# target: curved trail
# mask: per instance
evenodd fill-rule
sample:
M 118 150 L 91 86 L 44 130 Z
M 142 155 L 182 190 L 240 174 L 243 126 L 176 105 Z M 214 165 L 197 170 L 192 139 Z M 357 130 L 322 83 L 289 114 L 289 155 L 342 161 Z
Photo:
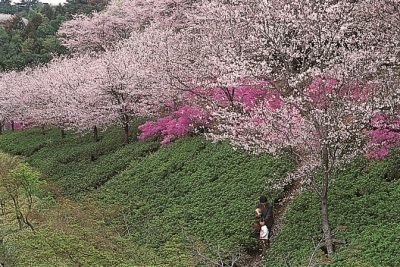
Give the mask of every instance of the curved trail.
M 278 233 L 285 220 L 285 215 L 291 201 L 293 197 L 300 193 L 301 186 L 300 185 L 300 178 L 292 181 L 282 198 L 275 200 L 274 205 L 274 219 L 275 221 L 271 231 L 272 231 L 270 241 L 270 245 L 273 245 L 274 238 Z M 250 267 L 258 267 L 265 266 L 267 260 L 260 257 L 260 252 L 261 251 L 258 250 L 249 252 L 249 258 L 243 266 Z M 268 249 L 266 253 L 267 254 L 265 257 L 266 259 L 268 256 Z

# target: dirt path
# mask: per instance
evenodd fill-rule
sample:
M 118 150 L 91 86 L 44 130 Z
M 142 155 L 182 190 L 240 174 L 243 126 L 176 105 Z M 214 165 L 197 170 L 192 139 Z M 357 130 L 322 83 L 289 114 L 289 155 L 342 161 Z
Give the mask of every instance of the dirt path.
M 283 224 L 285 220 L 285 215 L 290 203 L 294 196 L 299 195 L 301 187 L 299 178 L 287 186 L 287 190 L 285 190 L 285 194 L 282 198 L 275 200 L 274 205 L 274 220 L 275 222 L 273 226 L 270 241 L 270 245 L 272 246 L 274 241 L 274 237 L 279 233 L 280 229 Z M 260 256 L 260 250 L 250 251 L 249 254 L 250 257 L 244 266 L 249 267 L 258 267 L 265 266 L 266 260 Z M 268 249 L 266 253 L 267 253 L 266 258 L 268 254 Z

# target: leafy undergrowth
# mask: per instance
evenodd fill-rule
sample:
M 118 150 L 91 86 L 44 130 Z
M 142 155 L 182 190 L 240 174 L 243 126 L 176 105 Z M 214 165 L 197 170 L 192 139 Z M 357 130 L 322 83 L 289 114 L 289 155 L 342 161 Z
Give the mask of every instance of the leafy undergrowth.
M 52 198 L 37 196 L 31 219 L 34 223 L 35 232 L 26 229 L 19 231 L 10 209 L 0 218 L 1 230 L 0 261 L 15 267 L 32 266 L 214 266 L 209 261 L 222 259 L 227 265 L 233 256 L 244 254 L 245 250 L 256 246 L 256 240 L 251 237 L 252 211 L 260 194 L 268 194 L 272 200 L 282 196 L 282 192 L 265 187 L 265 181 L 278 179 L 291 169 L 289 162 L 282 160 L 276 160 L 266 155 L 252 156 L 242 151 L 235 151 L 226 143 L 213 144 L 199 137 L 186 137 L 160 148 L 158 139 L 135 141 L 124 147 L 122 129 L 111 128 L 101 134 L 101 141 L 93 142 L 90 135 L 80 136 L 70 134 L 64 139 L 60 138 L 59 130 L 48 129 L 43 136 L 39 128 L 21 132 L 6 132 L 0 136 L 0 149 L 9 153 L 24 156 L 29 164 L 42 172 Z M 306 191 L 293 199 L 286 215 L 285 222 L 268 251 L 267 266 L 399 266 L 400 199 L 400 152 L 396 151 L 390 158 L 377 162 L 358 161 L 347 167 L 332 185 L 329 197 L 330 218 L 335 238 L 346 240 L 346 244 L 337 245 L 335 255 L 328 258 L 318 246 L 322 236 L 320 225 L 318 199 L 311 193 Z M 138 133 L 132 132 L 132 137 Z
M 400 246 L 399 248 L 400 237 L 397 233 L 400 229 L 400 150 L 397 150 L 384 160 L 373 162 L 369 162 L 363 159 L 358 160 L 343 170 L 338 179 L 331 184 L 329 199 L 330 222 L 336 239 L 343 240 L 347 243 L 336 245 L 336 253 L 328 258 L 321 247 L 322 232 L 320 227 L 319 204 L 315 195 L 309 192 L 304 193 L 294 199 L 287 214 L 286 221 L 269 252 L 268 260 L 269 266 L 333 266 L 338 267 L 347 266 L 351 267 L 378 266 L 384 267 L 391 266 L 400 266 Z
M 218 247 L 221 255 L 208 255 L 212 257 L 225 256 L 229 259 L 241 250 L 255 245 L 255 239 L 251 237 L 251 216 L 253 207 L 260 194 L 266 193 L 274 199 L 281 192 L 265 191 L 265 179 L 276 179 L 282 176 L 289 168 L 289 164 L 283 162 L 278 162 L 268 156 L 253 157 L 241 151 L 235 151 L 226 143 L 212 144 L 200 138 L 183 138 L 146 157 L 140 164 L 131 165 L 125 172 L 106 183 L 98 193 L 98 198 L 109 204 L 117 204 L 124 203 L 129 209 L 119 218 L 124 220 L 126 236 L 136 244 L 143 245 L 161 253 L 168 265 L 177 260 L 177 255 L 170 259 L 169 250 L 174 246 L 183 253 L 207 254 L 211 251 L 216 252 Z
M 101 141 L 93 142 L 90 135 L 81 137 L 69 134 L 62 140 L 58 130 L 48 130 L 44 136 L 37 130 L 9 133 L 0 136 L 0 146 L 4 151 L 25 156 L 27 162 L 41 171 L 56 204 L 50 205 L 38 204 L 34 218 L 36 233 L 31 233 L 26 229 L 3 236 L 3 249 L 9 263 L 15 266 L 62 266 L 67 265 L 82 266 L 189 266 L 200 263 L 204 257 L 198 257 L 201 252 L 214 259 L 222 258 L 225 262 L 238 253 L 244 254 L 246 248 L 256 246 L 256 241 L 252 236 L 252 211 L 260 194 L 268 194 L 272 200 L 283 193 L 265 188 L 265 180 L 281 178 L 290 168 L 289 161 L 278 161 L 267 155 L 252 156 L 242 151 L 235 151 L 226 143 L 213 144 L 200 137 L 189 137 L 181 139 L 160 149 L 158 140 L 134 141 L 126 147 L 122 145 L 122 129 L 114 128 L 102 133 Z M 15 147 L 9 143 L 21 140 Z

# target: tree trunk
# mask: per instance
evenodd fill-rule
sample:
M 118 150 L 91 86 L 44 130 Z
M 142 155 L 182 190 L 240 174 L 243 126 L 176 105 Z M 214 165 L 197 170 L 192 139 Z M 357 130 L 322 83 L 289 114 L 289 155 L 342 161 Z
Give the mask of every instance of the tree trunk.
M 11 130 L 14 131 L 14 122 L 12 119 L 10 125 L 11 123 Z
M 324 236 L 326 248 L 328 254 L 332 254 L 334 252 L 334 248 L 333 243 L 331 231 L 329 223 L 328 208 L 328 192 L 330 175 L 328 147 L 324 146 L 322 149 L 322 159 L 323 167 L 322 188 L 320 196 L 321 208 L 322 225 Z
M 93 132 L 94 141 L 97 142 L 99 141 L 98 133 L 98 129 L 96 125 L 95 127 L 94 125 Z
M 3 124 L 4 123 L 0 122 L 0 136 L 3 132 Z
M 2 215 L 5 215 L 5 204 L 6 206 L 5 201 L 3 198 L 0 202 L 1 207 Z
M 16 216 L 18 222 L 19 230 L 22 230 L 23 228 L 23 223 L 24 225 L 22 217 L 18 214 Z
M 127 122 L 125 122 L 124 125 L 124 138 L 125 140 L 124 139 L 125 144 L 129 144 L 129 126 Z
M 61 135 L 61 139 L 62 137 L 64 139 L 66 136 L 65 130 L 63 129 L 60 130 Z
M 123 114 L 123 118 L 124 132 L 124 142 L 125 144 L 129 144 L 129 125 L 130 119 L 128 115 L 127 114 Z
M 328 210 L 327 200 L 327 196 L 326 195 L 321 197 L 321 208 L 322 226 L 324 235 L 325 243 L 327 251 L 328 254 L 332 254 L 334 251 L 333 241 L 330 227 L 329 223 Z
M 20 213 L 20 217 L 21 217 L 23 222 L 30 227 L 30 228 L 34 233 L 35 231 L 34 226 L 32 224 L 29 220 L 28 217 L 28 213 L 27 216 L 24 217 L 21 211 Z
M 23 228 L 23 218 L 21 216 L 20 208 L 18 199 L 16 197 L 12 196 L 11 196 L 14 206 L 15 213 L 17 221 L 18 221 L 19 229 L 20 230 L 24 229 Z

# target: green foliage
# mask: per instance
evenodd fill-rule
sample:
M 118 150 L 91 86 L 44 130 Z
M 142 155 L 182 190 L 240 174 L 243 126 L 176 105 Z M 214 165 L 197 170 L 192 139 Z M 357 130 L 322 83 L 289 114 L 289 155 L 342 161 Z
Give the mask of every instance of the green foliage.
M 39 180 L 40 176 L 39 172 L 34 170 L 26 164 L 20 162 L 16 157 L 12 157 L 2 153 L 0 153 L 0 191 L 2 206 L 2 213 L 4 216 L 6 203 L 12 205 L 20 230 L 21 230 L 24 224 L 28 225 L 33 230 L 34 228 L 29 218 L 34 202 L 34 197 L 40 195 L 42 187 L 46 182 Z
M 57 31 L 61 22 L 67 19 L 65 14 L 57 14 L 56 8 L 45 5 L 29 5 L 24 6 L 24 13 L 20 12 L 11 20 L 5 24 L 4 29 L 0 26 L 0 71 L 4 71 L 14 69 L 22 69 L 27 66 L 36 66 L 36 65 L 49 62 L 52 58 L 54 54 L 57 55 L 66 53 L 66 49 L 62 47 L 56 36 Z M 23 20 L 23 16 L 28 21 L 27 25 Z
M 53 193 L 54 200 L 49 202 L 43 195 L 36 205 L 34 220 L 36 235 L 27 231 L 13 232 L 6 219 L 9 213 L 0 217 L 0 234 L 4 244 L 0 248 L 0 255 L 7 255 L 2 259 L 11 266 L 62 266 L 66 265 L 97 266 L 210 266 L 209 262 L 197 257 L 199 252 L 217 260 L 221 256 L 227 265 L 231 257 L 235 254 L 257 246 L 257 240 L 252 237 L 253 209 L 260 194 L 267 194 L 271 200 L 282 197 L 283 191 L 272 190 L 269 186 L 291 169 L 291 164 L 286 160 L 273 158 L 267 155 L 252 156 L 242 151 L 235 151 L 226 143 L 213 144 L 200 137 L 187 137 L 160 148 L 158 139 L 139 141 L 134 138 L 131 144 L 123 145 L 124 137 L 123 130 L 117 126 L 99 134 L 101 141 L 95 142 L 90 134 L 79 137 L 68 132 L 66 138 L 61 138 L 59 129 L 46 129 L 44 136 L 39 128 L 17 132 L 6 132 L 0 136 L 0 147 L 9 153 L 24 156 L 30 165 L 41 171 Z M 318 200 L 314 193 L 306 191 L 294 198 L 291 202 L 279 234 L 274 237 L 267 259 L 268 266 L 399 266 L 398 232 L 400 224 L 400 181 L 398 173 L 400 151 L 396 150 L 385 160 L 370 162 L 361 158 L 342 170 L 337 180 L 332 182 L 329 197 L 330 222 L 336 239 L 346 239 L 346 244 L 337 245 L 335 254 L 329 257 L 320 248 L 322 236 Z M 132 131 L 131 137 L 137 136 L 137 131 Z
M 0 179 L 4 179 L 5 177 L 9 175 L 10 171 L 17 167 L 19 162 L 17 158 L 0 152 Z
M 92 141 L 92 136 L 86 135 L 82 137 L 70 134 L 64 139 L 57 137 L 51 139 L 40 139 L 43 141 L 38 143 L 39 148 L 28 160 L 29 163 L 40 168 L 50 180 L 58 185 L 64 194 L 72 195 L 99 187 L 105 182 L 123 170 L 134 160 L 142 157 L 153 150 L 157 150 L 159 146 L 156 142 L 137 142 L 136 145 L 123 146 L 123 132 L 121 128 L 117 127 L 107 130 L 99 142 Z M 54 136 L 51 130 L 48 134 Z
M 12 5 L 12 1 L 10 0 L 1 0 L 0 3 L 0 13 L 5 14 L 15 14 L 17 11 L 17 7 L 14 5 Z
M 12 131 L 6 131 L 1 135 L 0 142 L 0 146 L 3 151 L 15 155 L 19 155 L 23 156 L 28 157 L 32 155 L 44 147 L 51 144 L 55 142 L 60 142 L 61 138 L 59 132 L 59 130 L 55 129 L 46 130 L 44 133 L 42 129 L 36 128 L 27 130 L 11 132 Z
M 89 14 L 96 11 L 100 11 L 104 9 L 108 2 L 108 0 L 94 0 L 90 1 L 84 0 L 67 0 L 64 6 L 65 11 L 71 15 L 76 14 Z
M 337 244 L 336 253 L 329 259 L 320 248 L 316 248 L 322 237 L 322 231 L 320 227 L 319 202 L 312 192 L 304 193 L 295 198 L 289 209 L 284 226 L 274 241 L 274 245 L 270 248 L 268 261 L 273 266 L 308 266 L 311 254 L 315 253 L 312 263 L 316 266 L 324 265 L 338 267 L 347 266 L 400 266 L 400 249 L 398 245 L 399 239 L 397 232 L 400 226 L 400 176 L 393 174 L 394 169 L 398 170 L 398 165 L 392 164 L 398 161 L 400 154 L 398 149 L 392 153 L 388 159 L 375 162 L 369 162 L 364 159 L 360 159 L 343 169 L 338 178 L 331 186 L 329 200 L 330 220 L 336 239 L 345 239 L 347 244 Z M 388 173 L 392 173 L 391 179 L 387 179 Z
M 23 191 L 23 192 L 26 196 L 27 197 L 33 197 L 31 196 L 37 194 L 41 191 L 41 187 L 44 185 L 44 181 L 40 181 L 40 173 L 34 170 L 26 164 L 24 163 L 20 163 L 17 167 L 10 171 L 9 175 L 11 179 L 15 181 Z
M 21 231 L 8 235 L 4 240 L 4 248 L 9 266 L 19 267 L 32 266 L 97 266 L 101 267 L 116 266 L 134 266 L 128 258 L 129 254 L 124 255 L 119 252 L 128 252 L 118 245 L 118 241 L 104 225 L 101 221 L 97 221 L 86 217 L 86 225 L 78 221 L 72 221 L 67 225 L 53 225 L 53 222 L 66 223 L 51 217 L 46 224 L 42 224 L 35 232 Z M 146 251 L 142 248 L 132 245 L 130 248 L 132 252 L 146 255 Z M 147 254 L 150 258 L 154 258 L 151 254 Z M 99 227 L 101 227 L 101 231 L 99 233 Z
M 128 235 L 138 243 L 152 248 L 156 251 L 158 247 L 163 247 L 168 240 L 177 240 L 192 248 L 194 244 L 199 242 L 205 246 L 219 246 L 222 251 L 233 251 L 239 247 L 247 248 L 254 245 L 256 241 L 252 236 L 252 211 L 260 194 L 268 193 L 273 200 L 281 193 L 265 189 L 265 180 L 276 179 L 284 174 L 289 169 L 289 165 L 283 161 L 278 164 L 273 158 L 266 155 L 255 157 L 249 155 L 242 151 L 233 151 L 228 143 L 212 144 L 200 138 L 184 138 L 146 157 L 138 164 L 131 164 L 127 170 L 105 184 L 100 191 L 100 197 L 109 203 L 124 203 L 130 208 L 120 219 L 128 220 L 127 225 L 130 230 Z

